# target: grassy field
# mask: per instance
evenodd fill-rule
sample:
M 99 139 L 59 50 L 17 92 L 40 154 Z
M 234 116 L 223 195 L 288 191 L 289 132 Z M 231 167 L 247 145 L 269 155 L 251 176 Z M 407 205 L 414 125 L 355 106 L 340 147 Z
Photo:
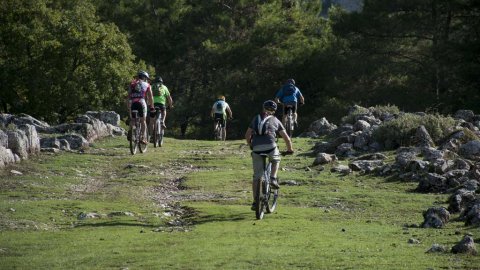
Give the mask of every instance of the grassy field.
M 43 154 L 0 171 L 0 269 L 355 269 L 480 269 L 480 256 L 457 255 L 450 253 L 425 253 L 435 243 L 451 248 L 467 233 L 472 233 L 476 242 L 480 242 L 479 229 L 466 227 L 460 222 L 450 222 L 445 229 L 427 229 L 415 228 L 423 221 L 422 212 L 433 205 L 446 205 L 447 194 L 420 194 L 412 192 L 416 184 L 357 174 L 346 176 L 331 173 L 327 165 L 324 170 L 311 166 L 313 159 L 307 155 L 315 141 L 307 139 L 293 139 L 297 154 L 282 159 L 280 181 L 295 180 L 299 185 L 281 187 L 279 205 L 275 213 L 267 215 L 259 222 L 251 210 L 251 162 L 248 148 L 240 141 L 221 142 L 167 139 L 163 148 L 154 148 L 150 145 L 146 154 L 130 155 L 125 138 L 112 138 L 101 141 L 82 153 Z M 410 237 L 419 240 L 420 244 L 408 244 Z M 13 175 L 10 170 L 21 171 L 23 175 Z

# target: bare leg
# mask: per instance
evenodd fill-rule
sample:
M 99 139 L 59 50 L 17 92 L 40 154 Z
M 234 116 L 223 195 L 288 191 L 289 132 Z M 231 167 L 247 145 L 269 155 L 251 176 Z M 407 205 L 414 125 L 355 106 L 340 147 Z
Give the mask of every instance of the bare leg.
M 271 171 L 271 172 L 270 176 L 274 178 L 278 177 L 277 176 L 277 174 L 279 166 L 279 162 L 272 162 Z
M 166 109 L 164 110 L 162 110 L 161 120 L 163 127 L 167 127 L 165 125 L 166 113 L 167 115 Z
M 141 131 L 142 137 L 141 135 L 142 140 L 146 140 L 146 119 L 145 117 L 141 117 L 140 119 L 141 125 Z

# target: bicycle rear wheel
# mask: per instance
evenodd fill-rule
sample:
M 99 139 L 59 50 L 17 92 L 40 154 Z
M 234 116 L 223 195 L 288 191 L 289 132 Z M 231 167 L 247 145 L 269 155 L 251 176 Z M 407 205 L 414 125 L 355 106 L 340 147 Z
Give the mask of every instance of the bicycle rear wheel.
M 255 184 L 256 194 L 255 201 L 256 205 L 255 206 L 255 210 L 256 218 L 258 219 L 262 219 L 264 215 L 264 203 L 262 193 L 262 183 L 264 182 L 263 179 L 258 179 Z
M 134 128 L 132 128 L 129 133 L 130 138 L 129 136 L 130 151 L 132 155 L 135 155 L 137 151 L 138 147 L 138 143 L 139 143 L 138 139 L 139 135 L 138 129 Z
M 290 137 L 292 137 L 293 133 L 293 128 L 294 130 L 293 123 L 293 117 L 291 111 L 290 111 L 287 117 L 286 125 L 286 129 L 289 136 Z
M 153 144 L 155 148 L 158 146 L 160 146 L 159 141 L 159 121 L 155 121 L 154 126 L 153 135 L 152 133 L 153 140 Z

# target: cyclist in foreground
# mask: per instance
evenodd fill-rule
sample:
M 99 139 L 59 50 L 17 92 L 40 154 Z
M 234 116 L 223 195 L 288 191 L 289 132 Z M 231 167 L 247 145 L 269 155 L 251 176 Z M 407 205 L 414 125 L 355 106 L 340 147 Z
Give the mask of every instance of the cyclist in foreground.
M 298 116 L 297 111 L 297 103 L 304 104 L 304 98 L 299 88 L 295 86 L 295 82 L 294 79 L 288 79 L 284 85 L 279 89 L 276 95 L 275 102 L 283 104 L 283 111 L 282 122 L 285 126 L 287 112 L 289 104 L 292 108 L 292 112 L 294 116 L 294 122 L 297 126 L 297 120 Z
M 218 97 L 216 101 L 213 105 L 211 111 L 211 116 L 214 120 L 214 129 L 215 129 L 217 121 L 220 121 L 220 124 L 223 129 L 223 131 L 222 138 L 226 138 L 226 128 L 227 112 L 228 114 L 228 118 L 231 119 L 233 118 L 233 115 L 229 105 L 228 104 L 225 100 L 225 95 L 224 97 L 223 95 Z
M 153 100 L 154 107 L 159 107 L 161 111 L 161 122 L 162 128 L 166 128 L 165 122 L 166 118 L 166 104 L 168 101 L 168 106 L 170 109 L 173 108 L 173 101 L 171 97 L 170 93 L 167 87 L 163 84 L 163 80 L 161 77 L 157 76 L 153 82 L 152 86 L 152 90 Z M 150 111 L 150 118 L 155 118 L 156 114 L 155 111 Z M 149 121 L 150 126 L 150 130 L 153 130 L 154 121 Z
M 147 99 L 150 106 L 150 111 L 154 110 L 153 109 L 153 100 L 152 96 L 151 87 L 147 81 L 149 77 L 148 73 L 144 71 L 139 71 L 136 78 L 131 82 L 128 89 L 127 104 L 128 110 L 130 117 L 130 129 L 132 129 L 135 120 L 132 114 L 132 110 L 137 110 L 141 125 L 141 132 L 142 136 L 141 141 L 142 144 L 147 144 L 146 135 L 146 123 L 147 107 L 147 103 L 145 99 Z
M 277 174 L 281 157 L 276 141 L 276 133 L 278 132 L 285 142 L 288 154 L 293 153 L 292 143 L 282 124 L 274 115 L 278 105 L 272 100 L 268 100 L 263 103 L 263 112 L 254 117 L 245 134 L 245 139 L 252 150 L 251 157 L 252 155 L 253 175 L 252 188 L 254 201 L 252 205 L 252 210 L 255 210 L 255 206 L 257 202 L 255 202 L 256 195 L 255 192 L 255 182 L 261 179 L 263 172 L 263 160 L 261 155 L 262 153 L 267 154 L 269 159 L 272 163 L 270 182 L 270 185 L 275 189 L 279 189 Z

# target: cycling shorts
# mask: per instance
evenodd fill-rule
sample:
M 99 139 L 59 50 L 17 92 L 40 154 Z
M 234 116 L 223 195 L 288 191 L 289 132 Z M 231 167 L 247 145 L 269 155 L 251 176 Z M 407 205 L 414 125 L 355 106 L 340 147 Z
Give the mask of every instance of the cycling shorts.
M 268 160 L 274 163 L 279 163 L 281 159 L 280 154 L 280 153 L 277 146 L 274 149 L 266 151 L 258 152 L 251 152 L 253 169 L 254 174 L 253 175 L 253 181 L 257 180 L 261 178 L 263 174 L 263 158 L 260 154 L 267 154 L 268 156 Z
M 137 110 L 138 112 L 137 116 L 138 115 L 140 117 L 146 117 L 147 111 L 147 107 L 146 103 L 144 99 L 142 99 L 136 102 L 133 102 L 131 105 L 131 110 Z M 133 114 L 132 113 L 131 118 L 135 118 Z
M 165 112 L 166 108 L 166 105 L 161 103 L 154 103 L 154 107 L 159 107 L 161 112 Z M 149 112 L 149 116 L 152 118 L 155 118 L 156 117 L 156 113 L 155 111 L 151 112 L 153 111 Z
M 217 113 L 216 112 L 214 116 L 215 122 L 219 121 L 221 125 L 221 127 L 225 127 L 226 125 L 226 119 L 225 114 Z
M 297 109 L 297 103 L 295 102 L 288 102 L 283 104 L 284 111 L 284 115 L 288 114 L 288 110 L 292 109 L 292 113 L 296 113 Z

